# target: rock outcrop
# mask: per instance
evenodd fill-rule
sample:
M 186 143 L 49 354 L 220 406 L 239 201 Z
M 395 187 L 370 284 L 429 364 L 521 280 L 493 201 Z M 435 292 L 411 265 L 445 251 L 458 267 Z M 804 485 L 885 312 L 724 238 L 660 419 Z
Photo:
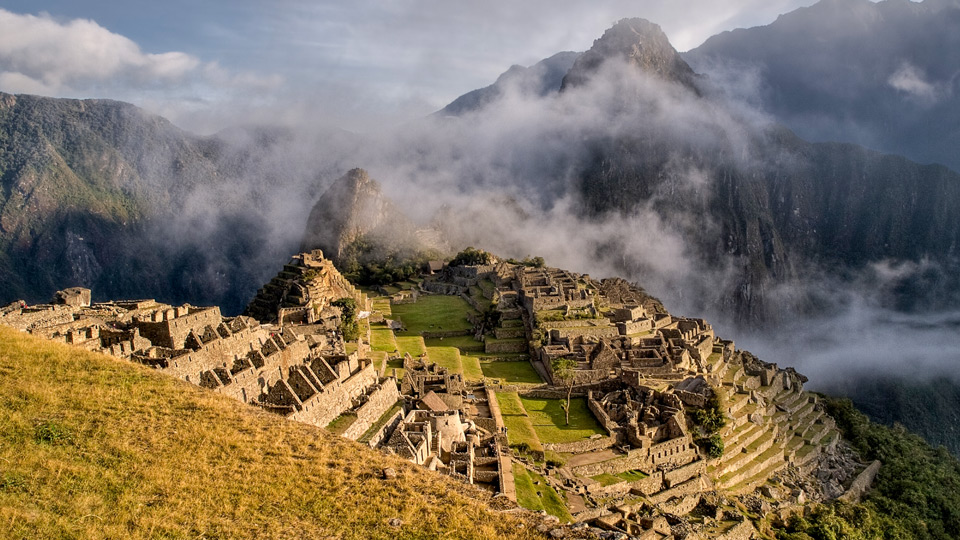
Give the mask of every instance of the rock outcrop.
M 403 259 L 423 250 L 443 248 L 442 233 L 433 229 L 419 228 L 382 192 L 380 184 L 361 169 L 356 167 L 334 182 L 316 203 L 310 213 L 301 246 L 301 251 L 320 249 L 338 265 L 350 261 L 374 260 L 398 253 Z
M 696 74 L 673 47 L 659 26 L 644 19 L 622 19 L 595 41 L 591 49 L 579 56 L 563 80 L 561 90 L 585 84 L 600 68 L 604 63 L 612 59 L 619 59 L 626 62 L 644 72 L 668 81 L 678 82 L 697 92 Z

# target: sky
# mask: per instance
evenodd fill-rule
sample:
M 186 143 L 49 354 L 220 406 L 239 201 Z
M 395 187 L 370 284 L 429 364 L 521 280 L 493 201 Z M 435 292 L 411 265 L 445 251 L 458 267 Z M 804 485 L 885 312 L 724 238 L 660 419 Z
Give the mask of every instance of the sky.
M 80 98 L 112 98 L 131 102 L 168 117 L 183 128 L 209 133 L 237 123 L 314 121 L 354 130 L 372 130 L 384 123 L 395 124 L 435 111 L 465 92 L 490 84 L 512 64 L 529 65 L 563 50 L 585 51 L 613 23 L 623 17 L 643 17 L 660 25 L 678 50 L 689 50 L 720 31 L 771 23 L 780 14 L 814 3 L 810 0 L 619 0 L 600 2 L 541 0 L 462 3 L 437 0 L 350 1 L 314 0 L 232 0 L 151 2 L 104 0 L 4 0 L 0 2 L 0 91 Z

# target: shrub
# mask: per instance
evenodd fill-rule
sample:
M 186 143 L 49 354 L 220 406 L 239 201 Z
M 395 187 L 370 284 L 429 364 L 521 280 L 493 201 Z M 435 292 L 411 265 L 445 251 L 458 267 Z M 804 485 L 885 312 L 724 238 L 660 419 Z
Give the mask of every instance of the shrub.
M 710 436 L 696 439 L 695 442 L 710 458 L 718 458 L 722 456 L 724 451 L 724 444 L 722 438 L 718 433 Z

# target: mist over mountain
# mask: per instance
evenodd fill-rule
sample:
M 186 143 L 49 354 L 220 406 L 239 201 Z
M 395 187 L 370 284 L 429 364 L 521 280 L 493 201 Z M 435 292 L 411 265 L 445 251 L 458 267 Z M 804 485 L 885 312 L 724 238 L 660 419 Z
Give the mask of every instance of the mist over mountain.
M 874 3 L 868 0 L 827 0 L 783 15 L 767 26 L 733 30 L 712 37 L 682 56 L 697 70 L 730 93 L 763 109 L 807 140 L 852 142 L 880 151 L 902 155 L 922 163 L 940 163 L 960 172 L 960 35 L 960 3 L 955 0 L 886 0 Z
M 471 91 L 459 97 L 443 108 L 438 114 L 455 116 L 478 110 L 501 97 L 508 91 L 518 91 L 528 95 L 542 97 L 560 90 L 564 77 L 581 53 L 567 51 L 558 53 L 529 67 L 513 65 L 492 84 L 486 87 Z
M 816 382 L 839 374 L 852 380 L 866 373 L 952 375 L 960 339 L 942 325 L 958 307 L 957 241 L 960 234 L 960 177 L 944 166 L 920 164 L 850 144 L 806 142 L 765 112 L 690 68 L 655 24 L 627 18 L 609 30 L 585 54 L 561 53 L 530 68 L 513 68 L 493 85 L 456 101 L 439 114 L 363 135 L 314 128 L 309 118 L 295 127 L 243 127 L 199 138 L 129 105 L 94 100 L 80 101 L 4 95 L 0 118 L 0 158 L 3 192 L 0 202 L 0 270 L 6 283 L 2 300 L 46 301 L 55 290 L 75 284 L 91 287 L 97 297 L 155 297 L 165 301 L 216 304 L 235 314 L 303 241 L 339 223 L 355 224 L 316 243 L 331 251 L 372 231 L 440 229 L 451 247 L 479 246 L 507 257 L 543 256 L 552 264 L 597 276 L 619 275 L 638 282 L 675 312 L 708 317 L 743 346 L 768 358 L 795 364 Z M 379 225 L 349 198 L 361 191 L 404 215 L 403 226 Z M 357 175 L 347 175 L 341 197 L 326 189 L 358 166 L 379 182 L 374 191 Z
M 0 273 L 4 284 L 1 301 L 23 298 L 31 302 L 47 301 L 53 292 L 71 284 L 92 287 L 100 297 L 155 297 L 175 302 L 189 301 L 223 305 L 227 312 L 238 312 L 270 272 L 269 268 L 296 249 L 311 201 L 322 187 L 314 182 L 327 165 L 303 146 L 318 139 L 282 130 L 235 130 L 212 137 L 198 137 L 180 130 L 165 120 L 128 104 L 105 100 L 72 100 L 0 94 Z M 322 135 L 328 143 L 345 136 L 335 133 Z M 282 214 L 290 221 L 271 219 Z

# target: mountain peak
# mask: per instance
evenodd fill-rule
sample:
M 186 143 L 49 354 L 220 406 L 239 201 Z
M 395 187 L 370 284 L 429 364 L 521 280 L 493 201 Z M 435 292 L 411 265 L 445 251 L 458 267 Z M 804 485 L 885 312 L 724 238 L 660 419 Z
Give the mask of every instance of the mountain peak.
M 595 41 L 591 48 L 577 59 L 573 66 L 564 78 L 561 90 L 586 83 L 602 64 L 611 59 L 619 59 L 627 62 L 644 72 L 668 81 L 678 82 L 696 91 L 695 79 L 696 75 L 670 43 L 667 37 L 658 25 L 641 18 L 625 18 L 617 22 Z

